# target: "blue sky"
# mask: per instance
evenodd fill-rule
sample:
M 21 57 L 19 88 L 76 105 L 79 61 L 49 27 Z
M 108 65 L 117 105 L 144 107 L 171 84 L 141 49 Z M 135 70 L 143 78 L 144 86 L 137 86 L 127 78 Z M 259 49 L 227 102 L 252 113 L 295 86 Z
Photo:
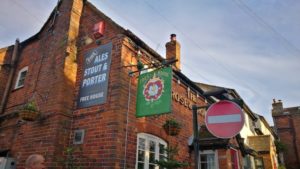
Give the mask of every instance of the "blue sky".
M 267 0 L 263 1 L 253 0 L 150 0 L 128 0 L 125 4 L 123 0 L 90 0 L 96 7 L 123 27 L 131 30 L 161 55 L 165 57 L 165 44 L 169 39 L 170 33 L 176 33 L 181 46 L 182 72 L 188 76 L 191 80 L 235 89 L 242 97 L 253 112 L 263 115 L 272 124 L 272 119 L 270 115 L 272 99 L 274 98 L 283 100 L 284 107 L 300 106 L 300 63 L 300 12 L 300 1 L 294 0 Z M 56 4 L 57 0 L 1 0 L 0 21 L 0 48 L 13 44 L 17 37 L 22 41 L 30 37 L 39 31 Z

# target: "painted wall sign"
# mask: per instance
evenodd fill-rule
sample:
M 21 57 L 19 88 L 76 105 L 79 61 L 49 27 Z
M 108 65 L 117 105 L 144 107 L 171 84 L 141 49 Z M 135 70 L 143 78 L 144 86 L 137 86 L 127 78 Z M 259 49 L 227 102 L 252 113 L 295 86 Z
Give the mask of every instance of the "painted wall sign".
M 102 45 L 94 49 L 90 50 L 85 54 L 81 85 L 80 86 L 79 96 L 77 102 L 77 108 L 81 108 L 93 106 L 98 104 L 102 104 L 106 102 L 108 85 L 109 76 L 111 61 L 112 42 L 108 44 Z
M 173 91 L 172 92 L 172 99 L 178 102 L 184 106 L 190 109 L 191 111 L 192 109 L 192 105 L 196 103 L 197 99 L 197 96 L 195 94 L 191 93 L 191 92 L 188 88 L 187 93 L 187 95 L 181 95 L 180 93 Z
M 172 99 L 178 102 L 184 106 L 190 109 L 192 109 L 192 105 L 195 104 L 189 99 L 185 96 L 179 94 L 179 93 L 172 91 Z

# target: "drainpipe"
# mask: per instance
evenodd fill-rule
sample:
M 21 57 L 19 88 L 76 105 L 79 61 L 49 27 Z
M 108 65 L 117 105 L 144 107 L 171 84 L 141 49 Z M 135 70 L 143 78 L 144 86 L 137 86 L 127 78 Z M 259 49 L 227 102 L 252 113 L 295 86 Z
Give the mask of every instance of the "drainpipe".
M 8 98 L 9 93 L 12 85 L 13 79 L 16 69 L 16 67 L 18 59 L 19 43 L 19 39 L 16 39 L 14 47 L 11 61 L 10 66 L 11 66 L 11 70 L 10 70 L 6 85 L 2 100 L 1 99 L 0 110 L 0 114 L 3 114 L 4 110 L 5 109 Z

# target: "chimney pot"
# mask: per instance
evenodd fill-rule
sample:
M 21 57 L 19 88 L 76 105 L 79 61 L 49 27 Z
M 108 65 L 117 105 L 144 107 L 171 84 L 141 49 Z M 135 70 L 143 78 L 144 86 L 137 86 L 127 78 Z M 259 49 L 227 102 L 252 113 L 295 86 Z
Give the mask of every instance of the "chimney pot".
M 172 41 L 176 41 L 176 34 L 171 34 L 170 37 L 171 42 Z

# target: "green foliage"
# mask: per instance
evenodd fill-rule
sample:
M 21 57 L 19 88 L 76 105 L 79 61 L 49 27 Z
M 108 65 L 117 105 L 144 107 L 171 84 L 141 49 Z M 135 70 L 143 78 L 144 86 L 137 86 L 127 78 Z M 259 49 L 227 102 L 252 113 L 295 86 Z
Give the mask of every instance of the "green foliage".
M 173 147 L 169 146 L 171 147 L 164 148 L 163 151 L 167 156 L 166 157 L 159 160 L 156 160 L 155 163 L 156 164 L 161 167 L 167 169 L 175 169 L 184 167 L 189 166 L 189 164 L 185 162 L 176 161 L 175 156 L 178 155 L 178 146 Z
M 168 119 L 170 120 L 166 120 L 165 124 L 162 126 L 165 128 L 175 127 L 180 129 L 182 127 L 180 123 L 174 119 Z
M 168 147 L 163 149 L 163 153 L 165 153 L 166 154 L 168 159 L 174 159 L 175 157 L 175 155 L 177 155 L 179 150 L 178 147 L 179 146 L 173 146 L 175 147 L 170 146 Z
M 278 169 L 285 169 L 287 168 L 283 165 L 281 163 L 278 167 Z
M 26 103 L 22 109 L 23 110 L 27 110 L 37 112 L 38 111 L 37 108 L 36 103 L 33 101 L 29 101 L 31 102 Z
M 65 157 L 64 155 L 64 157 L 60 156 L 61 157 L 57 158 L 57 161 L 60 163 L 65 167 L 63 168 L 70 169 L 82 169 L 83 167 L 79 165 L 78 167 L 78 162 L 79 162 L 77 158 L 75 156 L 76 153 L 77 155 L 81 153 L 82 151 L 82 149 L 78 147 L 66 147 L 64 150 Z
M 167 120 L 163 126 L 164 129 L 168 135 L 175 136 L 179 134 L 181 128 L 181 124 L 174 119 L 171 119 Z
M 173 169 L 180 168 L 188 166 L 188 163 L 180 162 L 179 162 L 175 160 L 158 160 L 160 161 L 156 161 L 156 164 L 160 166 L 161 167 L 165 168 L 166 169 Z
M 276 149 L 276 150 L 278 153 L 281 152 L 285 152 L 287 149 L 286 145 L 280 141 L 279 140 L 275 140 L 274 142 Z

